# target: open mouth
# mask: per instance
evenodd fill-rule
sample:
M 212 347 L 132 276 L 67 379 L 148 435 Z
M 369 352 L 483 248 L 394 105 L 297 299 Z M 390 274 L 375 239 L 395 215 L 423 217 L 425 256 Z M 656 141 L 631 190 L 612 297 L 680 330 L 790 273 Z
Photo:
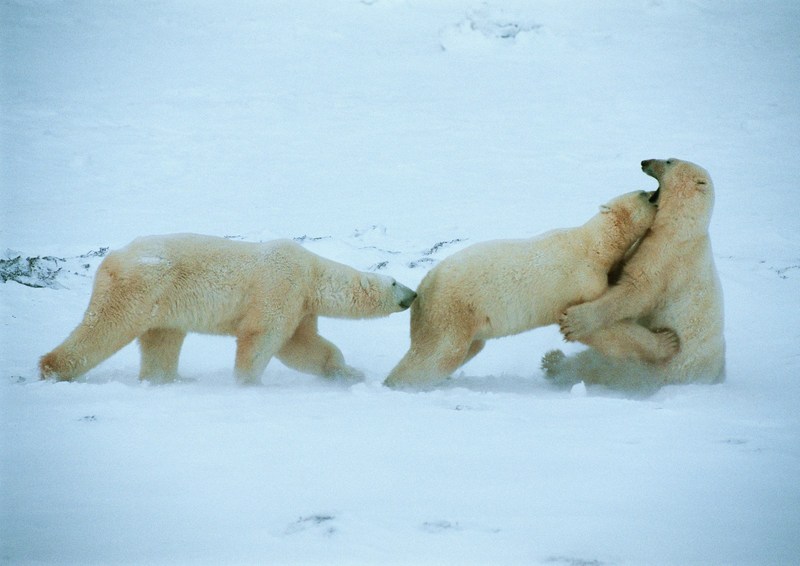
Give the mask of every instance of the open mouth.
M 659 188 L 655 191 L 653 193 L 648 200 L 649 200 L 650 203 L 657 204 L 659 200 L 660 194 L 660 185 Z

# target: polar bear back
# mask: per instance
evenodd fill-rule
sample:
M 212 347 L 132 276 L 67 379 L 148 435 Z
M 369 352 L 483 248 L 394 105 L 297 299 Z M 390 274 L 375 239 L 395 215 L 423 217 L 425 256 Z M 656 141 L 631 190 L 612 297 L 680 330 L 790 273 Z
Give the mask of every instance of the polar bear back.
M 312 279 L 309 274 L 315 266 L 314 255 L 292 241 L 281 240 L 265 243 L 236 242 L 221 238 L 191 234 L 143 237 L 108 255 L 99 269 L 97 285 L 103 285 L 107 278 L 115 281 L 115 291 L 127 294 L 130 301 L 142 301 L 140 308 L 149 309 L 151 324 L 194 332 L 221 334 L 232 334 L 250 310 L 264 308 L 277 297 L 302 303 L 307 294 L 304 288 Z M 287 305 L 283 304 L 280 309 L 286 310 Z
M 454 254 L 444 260 L 422 280 L 418 292 L 423 301 L 426 296 L 442 293 L 449 294 L 446 290 L 457 291 L 458 300 L 487 323 L 476 338 L 483 339 L 515 334 L 537 327 L 552 324 L 566 307 L 587 297 L 601 293 L 607 284 L 606 272 L 583 253 L 583 245 L 578 229 L 559 229 L 528 239 L 495 240 L 476 244 Z

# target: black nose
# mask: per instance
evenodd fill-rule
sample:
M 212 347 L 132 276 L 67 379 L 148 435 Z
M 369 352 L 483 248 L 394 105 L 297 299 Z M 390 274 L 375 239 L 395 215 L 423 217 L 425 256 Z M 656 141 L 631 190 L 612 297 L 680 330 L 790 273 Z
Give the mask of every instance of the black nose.
M 649 166 L 652 162 L 652 160 L 643 160 L 641 163 L 641 167 L 644 168 Z
M 405 299 L 400 302 L 400 306 L 405 309 L 405 308 L 409 308 L 413 302 L 417 297 L 417 293 L 413 293 L 411 296 Z

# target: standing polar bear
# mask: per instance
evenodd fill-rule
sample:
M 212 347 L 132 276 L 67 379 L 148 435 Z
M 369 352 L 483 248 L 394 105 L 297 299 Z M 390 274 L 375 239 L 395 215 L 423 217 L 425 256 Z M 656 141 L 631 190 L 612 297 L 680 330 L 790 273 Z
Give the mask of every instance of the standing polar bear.
M 237 338 L 235 373 L 240 384 L 257 383 L 273 355 L 295 370 L 325 376 L 360 377 L 359 371 L 346 365 L 340 350 L 317 333 L 317 316 L 352 318 L 380 317 L 409 308 L 417 293 L 386 276 L 366 273 L 313 254 L 289 239 L 263 243 L 232 242 L 227 239 L 190 234 L 143 237 L 104 258 L 98 270 L 91 299 L 82 322 L 61 345 L 40 359 L 41 378 L 75 379 L 138 337 L 141 351 L 140 379 L 171 380 L 177 376 L 178 356 L 187 332 L 233 335 Z
M 580 227 L 552 231 L 531 239 L 490 241 L 471 246 L 445 259 L 425 276 L 418 289 L 419 296 L 411 308 L 411 347 L 387 378 L 384 384 L 394 387 L 428 385 L 443 379 L 480 352 L 486 340 L 510 335 L 557 322 L 559 316 L 568 306 L 597 298 L 607 289 L 609 272 L 651 225 L 656 213 L 656 205 L 650 202 L 651 193 L 637 191 L 617 197 L 602 207 L 600 212 Z M 669 333 L 663 333 L 661 339 L 671 341 Z
M 696 164 L 676 159 L 642 161 L 643 172 L 659 180 L 656 196 L 658 210 L 653 226 L 625 265 L 618 283 L 596 299 L 567 309 L 559 324 L 567 340 L 583 342 L 593 347 L 569 359 L 557 352 L 547 353 L 542 365 L 549 375 L 556 378 L 626 388 L 649 390 L 668 384 L 692 382 L 717 382 L 724 379 L 723 293 L 715 266 L 708 232 L 714 201 L 714 188 L 708 173 Z M 627 336 L 663 328 L 673 329 L 679 340 L 679 351 L 662 363 L 653 363 L 634 349 L 620 351 L 616 346 L 624 342 Z

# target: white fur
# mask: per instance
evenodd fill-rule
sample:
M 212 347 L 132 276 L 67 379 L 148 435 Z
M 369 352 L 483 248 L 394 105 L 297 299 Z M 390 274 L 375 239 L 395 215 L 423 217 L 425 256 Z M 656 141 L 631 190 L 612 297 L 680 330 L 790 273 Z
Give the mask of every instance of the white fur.
M 659 208 L 652 229 L 626 264 L 619 283 L 596 300 L 567 309 L 561 325 L 567 339 L 581 341 L 593 347 L 572 360 L 544 364 L 551 374 L 571 372 L 575 379 L 612 386 L 654 388 L 670 383 L 715 382 L 724 379 L 724 322 L 722 289 L 714 263 L 708 229 L 714 201 L 714 188 L 708 172 L 691 162 L 672 159 L 644 161 L 643 171 L 659 180 Z M 664 340 L 653 340 L 654 349 L 649 351 L 644 345 L 649 338 L 675 335 L 674 355 L 658 355 L 657 348 L 666 346 Z
M 427 385 L 443 379 L 479 352 L 487 339 L 502 337 L 557 322 L 558 317 L 568 306 L 598 297 L 608 286 L 608 273 L 650 226 L 655 215 L 655 206 L 648 202 L 649 193 L 639 191 L 617 197 L 584 225 L 576 228 L 552 231 L 532 239 L 492 241 L 474 245 L 448 257 L 426 275 L 418 290 L 419 296 L 411 310 L 411 347 L 385 381 L 389 386 Z
M 108 255 L 99 267 L 92 296 L 83 321 L 61 345 L 40 360 L 41 376 L 69 380 L 81 375 L 138 337 L 142 359 L 141 378 L 173 380 L 177 373 L 178 355 L 187 332 L 233 335 L 237 337 L 236 376 L 243 383 L 257 382 L 272 356 L 299 370 L 326 376 L 359 374 L 344 363 L 340 350 L 317 334 L 317 316 L 360 318 L 383 316 L 406 309 L 416 294 L 387 276 L 361 272 L 311 253 L 292 241 L 282 240 L 265 243 L 247 243 L 206 236 L 185 234 L 139 238 L 126 247 Z

